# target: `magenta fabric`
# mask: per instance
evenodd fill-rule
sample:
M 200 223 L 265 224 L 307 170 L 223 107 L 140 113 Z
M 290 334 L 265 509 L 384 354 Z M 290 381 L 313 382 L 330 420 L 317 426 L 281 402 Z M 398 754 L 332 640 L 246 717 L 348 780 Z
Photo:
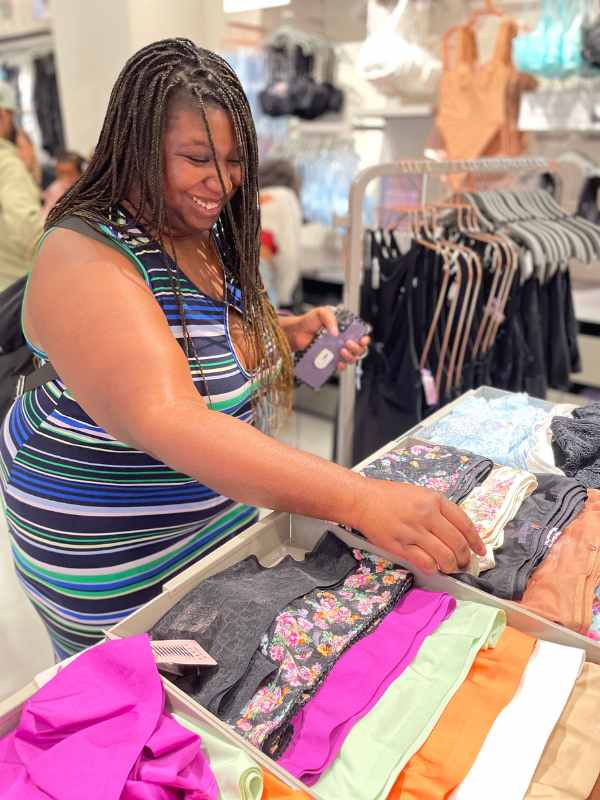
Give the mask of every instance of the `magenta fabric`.
M 218 791 L 215 779 L 200 746 L 200 738 L 183 728 L 164 711 L 164 692 L 151 650 L 148 637 L 144 635 L 123 640 L 109 641 L 84 652 L 37 692 L 25 705 L 17 729 L 0 741 L 0 796 L 4 800 L 156 800 L 217 800 Z
M 289 746 L 277 763 L 308 785 L 313 785 L 334 760 L 351 728 L 376 704 L 388 687 L 413 661 L 422 643 L 456 608 L 456 600 L 447 594 L 412 589 L 396 607 L 388 614 L 374 631 L 361 639 L 342 655 L 317 693 L 293 718 L 292 725 L 294 730 Z

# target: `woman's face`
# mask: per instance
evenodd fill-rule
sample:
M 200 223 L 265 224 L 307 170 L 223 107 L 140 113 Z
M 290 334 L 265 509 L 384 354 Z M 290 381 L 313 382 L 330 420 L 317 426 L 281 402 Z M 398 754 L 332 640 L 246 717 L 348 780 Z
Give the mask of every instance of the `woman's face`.
M 214 156 L 211 148 L 201 111 L 178 104 L 170 114 L 163 142 L 164 162 L 165 200 L 173 232 L 181 236 L 210 230 L 216 221 L 224 206 L 231 198 L 242 182 L 243 170 L 231 120 L 227 112 L 217 107 L 207 107 L 206 112 L 214 147 Z M 215 155 L 223 179 L 225 195 L 221 186 L 215 161 Z

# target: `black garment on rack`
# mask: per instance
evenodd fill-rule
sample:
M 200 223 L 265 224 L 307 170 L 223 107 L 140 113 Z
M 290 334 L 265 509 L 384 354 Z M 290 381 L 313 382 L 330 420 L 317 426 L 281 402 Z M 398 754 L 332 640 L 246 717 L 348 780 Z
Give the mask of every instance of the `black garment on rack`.
M 65 141 L 56 73 L 55 62 L 53 54 L 48 55 L 34 59 L 34 90 L 33 95 L 35 112 L 42 136 L 42 147 L 52 156 L 56 156 L 65 146 Z
M 570 278 L 568 268 L 560 269 L 543 286 L 543 294 L 545 309 L 545 347 L 548 385 L 557 389 L 568 389 L 571 373 L 582 370 L 577 340 L 577 323 L 574 310 Z
M 464 236 L 460 240 L 462 244 L 475 252 L 481 263 L 483 270 L 480 289 L 477 293 L 473 317 L 469 332 L 462 372 L 455 394 L 459 396 L 469 390 L 475 388 L 476 362 L 472 356 L 478 331 L 485 312 L 485 298 L 489 294 L 490 276 L 486 255 L 487 243 Z M 471 296 L 470 305 L 473 298 Z
M 498 385 L 501 381 L 504 388 L 511 388 L 511 385 L 520 383 L 523 370 L 523 359 L 526 355 L 520 322 L 515 316 L 517 301 L 517 295 L 513 284 L 505 312 L 505 322 L 500 326 L 497 340 L 488 351 L 483 351 L 483 344 L 492 323 L 489 316 L 489 305 L 494 278 L 492 255 L 489 243 L 462 233 L 458 236 L 448 229 L 445 236 L 449 239 L 453 239 L 476 254 L 482 269 L 481 281 L 477 293 L 473 316 L 469 331 L 461 376 L 454 376 L 452 391 L 447 397 L 440 397 L 441 403 L 448 402 L 458 397 L 466 391 L 485 385 Z M 462 288 L 460 292 L 457 312 L 458 316 L 464 299 L 468 270 L 462 258 L 455 264 L 462 272 Z M 485 321 L 485 334 L 480 341 L 477 358 L 473 359 L 472 355 L 481 325 Z M 472 292 L 467 301 L 467 315 L 471 313 L 473 298 Z M 455 334 L 456 319 L 450 339 L 451 343 Z M 473 290 L 475 287 L 475 272 L 473 278 Z
M 452 261 L 452 270 L 454 274 L 455 280 L 452 290 L 448 293 L 445 303 L 445 313 L 436 333 L 442 337 L 451 313 L 451 309 L 454 303 L 453 297 L 458 296 L 453 316 L 450 325 L 450 333 L 447 348 L 447 358 L 450 358 L 459 333 L 459 324 L 467 296 L 468 277 L 469 269 L 465 258 L 456 251 Z M 454 390 L 455 372 L 452 377 L 452 386 L 447 386 L 448 374 L 448 369 L 446 365 L 442 370 L 442 376 L 440 382 L 438 402 L 441 406 L 455 399 L 461 392 Z M 438 360 L 437 356 L 433 364 L 430 356 L 430 368 L 433 373 L 437 370 Z M 460 347 L 458 342 L 454 364 L 455 369 L 458 358 Z M 438 348 L 436 356 L 440 355 L 442 349 Z
M 569 271 L 557 263 L 554 274 L 542 284 L 536 273 L 521 284 L 521 274 L 513 274 L 501 322 L 491 346 L 484 352 L 483 345 L 493 325 L 492 286 L 496 301 L 507 274 L 493 271 L 510 269 L 509 264 L 497 264 L 492 244 L 449 228 L 444 230 L 441 240 L 461 245 L 474 251 L 483 270 L 475 304 L 467 288 L 472 267 L 462 253 L 451 245 L 444 250 L 413 241 L 410 251 L 402 255 L 392 232 L 380 231 L 367 233 L 368 252 L 361 291 L 361 316 L 373 326 L 371 353 L 358 368 L 353 451 L 355 464 L 421 421 L 426 415 L 469 390 L 487 385 L 544 398 L 548 387 L 567 389 L 571 373 L 581 369 Z M 436 405 L 427 405 L 419 363 L 447 275 L 448 282 L 424 366 L 433 381 L 438 373 L 445 333 L 450 325 Z M 461 375 L 456 373 L 471 309 L 474 315 L 468 333 Z M 480 328 L 485 331 L 475 359 L 472 355 Z M 452 377 L 448 373 L 451 355 L 455 354 Z M 470 289 L 475 290 L 475 272 Z M 449 318 L 455 301 L 454 317 Z
M 463 235 L 459 241 L 462 245 L 475 252 L 479 259 L 482 270 L 481 279 L 477 293 L 473 316 L 470 326 L 461 376 L 450 397 L 446 398 L 446 402 L 458 398 L 467 391 L 483 385 L 490 385 L 492 381 L 491 374 L 494 351 L 493 347 L 488 353 L 484 353 L 482 349 L 484 336 L 481 339 L 479 355 L 474 360 L 472 356 L 480 327 L 486 315 L 487 304 L 490 297 L 494 276 L 487 243 L 479 240 L 475 240 Z M 471 311 L 471 306 L 473 302 L 473 296 L 472 291 L 468 299 L 467 318 Z M 475 290 L 475 276 L 473 276 L 473 290 Z M 466 280 L 467 276 L 466 271 L 462 280 Z
M 555 273 L 542 285 L 536 275 L 530 277 L 521 285 L 518 275 L 514 281 L 505 310 L 505 319 L 499 330 L 494 349 L 489 383 L 495 387 L 516 392 L 525 391 L 532 396 L 544 398 L 548 387 L 565 390 L 569 387 L 571 373 L 579 371 L 581 367 L 577 338 L 578 327 L 574 311 L 569 270 L 557 267 Z M 480 383 L 486 383 L 486 379 L 481 376 Z
M 362 363 L 360 386 L 357 392 L 354 419 L 353 462 L 357 463 L 417 423 L 423 416 L 423 403 L 420 374 L 414 336 L 415 330 L 413 308 L 415 283 L 419 281 L 419 264 L 422 259 L 422 248 L 415 244 L 406 255 L 396 255 L 396 251 L 391 251 L 371 236 L 372 256 L 371 269 L 366 273 L 363 287 L 361 316 L 373 326 L 373 342 L 368 356 Z
M 418 282 L 413 288 L 413 298 L 414 320 L 415 329 L 414 334 L 417 353 L 421 354 L 425 347 L 426 341 L 434 315 L 444 276 L 444 260 L 438 251 L 421 246 L 421 252 L 418 262 Z M 439 321 L 434 332 L 432 344 L 425 367 L 434 375 L 436 370 L 442 345 L 442 334 L 448 318 L 448 305 L 445 301 L 442 306 Z M 431 413 L 432 408 L 428 407 L 425 413 Z
M 540 297 L 541 287 L 537 277 L 533 274 L 520 288 L 520 315 L 529 356 L 525 372 L 523 389 L 531 396 L 541 398 L 546 397 L 547 387 L 547 374 L 545 356 L 545 351 L 540 308 Z
M 492 374 L 494 354 L 494 350 L 492 349 L 481 356 L 477 361 L 475 367 L 475 384 L 473 388 L 477 388 L 481 386 L 492 386 L 493 384 Z
M 546 341 L 546 360 L 548 372 L 548 382 L 550 386 L 560 389 L 567 389 L 569 384 L 570 364 L 569 349 L 567 339 L 565 319 L 565 306 L 564 289 L 560 269 L 557 269 L 556 273 L 546 282 L 548 321 L 548 337 Z
M 494 351 L 493 347 L 487 351 L 482 350 L 485 337 L 491 323 L 489 316 L 489 305 L 494 279 L 491 260 L 485 249 L 482 258 L 484 269 L 482 284 L 482 289 L 476 309 L 476 313 L 473 327 L 471 351 L 474 347 L 480 326 L 485 319 L 484 335 L 480 341 L 477 356 L 471 361 L 467 365 L 463 383 L 465 389 L 475 389 L 484 385 L 491 385 L 492 381 L 491 374 Z
M 504 310 L 505 318 L 498 331 L 494 347 L 494 354 L 492 372 L 492 385 L 501 389 L 513 391 L 519 391 L 523 388 L 524 382 L 525 370 L 530 357 L 522 327 L 519 313 L 520 299 L 520 287 L 518 277 L 515 277 L 511 286 L 508 300 Z
M 571 373 L 576 373 L 582 371 L 582 365 L 578 343 L 578 324 L 575 313 L 570 272 L 568 268 L 561 273 L 563 284 L 563 296 L 565 300 L 565 315 L 566 335 L 569 357 L 570 369 Z

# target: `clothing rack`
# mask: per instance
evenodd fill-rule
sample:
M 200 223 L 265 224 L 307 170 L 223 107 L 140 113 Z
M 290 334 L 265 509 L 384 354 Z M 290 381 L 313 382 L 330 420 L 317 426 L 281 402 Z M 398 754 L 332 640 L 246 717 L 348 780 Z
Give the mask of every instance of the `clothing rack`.
M 355 313 L 359 314 L 360 290 L 364 259 L 364 237 L 363 202 L 368 187 L 374 180 L 384 178 L 398 178 L 402 176 L 421 176 L 421 207 L 427 203 L 431 178 L 465 174 L 470 176 L 504 174 L 515 180 L 532 174 L 559 171 L 558 165 L 544 158 L 534 157 L 492 158 L 475 160 L 438 162 L 425 160 L 406 160 L 376 165 L 362 170 L 354 179 L 350 188 L 347 241 L 343 303 L 346 308 Z M 355 377 L 352 370 L 340 374 L 340 387 L 336 453 L 337 462 L 346 466 L 352 466 L 353 437 L 354 433 Z

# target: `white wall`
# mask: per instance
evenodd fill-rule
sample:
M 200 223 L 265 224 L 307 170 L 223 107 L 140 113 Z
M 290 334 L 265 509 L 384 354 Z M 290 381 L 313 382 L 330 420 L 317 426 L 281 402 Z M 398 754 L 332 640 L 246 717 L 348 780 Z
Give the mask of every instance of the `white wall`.
M 114 81 L 127 59 L 144 45 L 159 39 L 176 36 L 187 37 L 210 49 L 218 49 L 223 35 L 223 17 L 221 0 L 91 0 L 52 0 L 52 14 L 61 99 L 68 147 L 87 155 L 95 146 Z
M 118 73 L 130 52 L 129 44 L 130 38 L 129 19 L 126 12 L 127 3 L 113 0 L 53 0 L 52 13 L 58 75 L 66 140 L 69 148 L 88 156 L 95 146 L 111 88 Z
M 225 26 L 221 0 L 147 0 L 128 0 L 129 22 L 131 33 L 131 42 L 132 52 L 155 40 L 163 38 L 180 37 L 190 38 L 199 45 L 214 50 L 219 50 L 224 34 Z
M 22 36 L 26 34 L 36 33 L 49 27 L 49 20 L 45 16 L 37 17 L 34 13 L 34 0 L 11 0 L 8 2 L 0 0 L 0 38 L 11 36 Z

